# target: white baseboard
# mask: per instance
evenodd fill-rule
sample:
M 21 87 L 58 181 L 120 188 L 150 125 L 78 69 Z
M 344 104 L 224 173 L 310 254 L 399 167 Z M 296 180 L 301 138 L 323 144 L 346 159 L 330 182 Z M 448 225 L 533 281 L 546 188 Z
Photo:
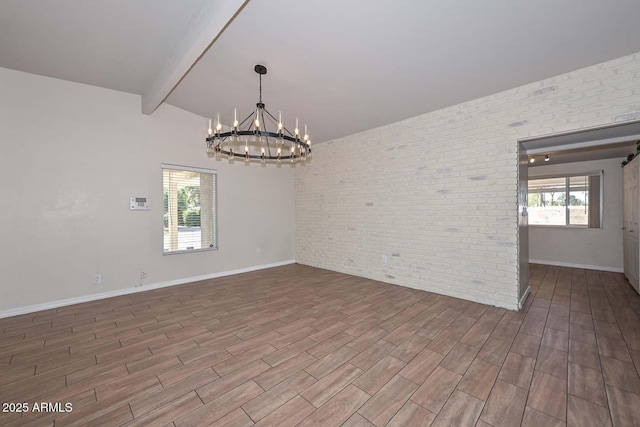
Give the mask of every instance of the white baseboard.
M 570 263 L 551 261 L 543 260 L 538 260 L 530 259 L 528 263 L 547 265 L 566 267 L 603 271 L 620 273 L 624 273 L 624 268 L 615 267 L 599 266 L 589 265 Z
M 220 272 L 204 275 L 185 278 L 162 282 L 155 283 L 138 287 L 120 289 L 101 293 L 66 299 L 58 300 L 46 303 L 26 306 L 0 311 L 0 318 L 4 318 L 46 310 L 81 303 L 136 293 L 188 283 L 211 279 L 265 269 L 287 265 L 294 264 L 296 260 L 285 261 Z
M 519 310 L 523 308 L 525 302 L 527 297 L 529 294 L 531 289 L 530 286 L 528 286 L 524 294 L 521 298 L 518 304 L 518 306 Z

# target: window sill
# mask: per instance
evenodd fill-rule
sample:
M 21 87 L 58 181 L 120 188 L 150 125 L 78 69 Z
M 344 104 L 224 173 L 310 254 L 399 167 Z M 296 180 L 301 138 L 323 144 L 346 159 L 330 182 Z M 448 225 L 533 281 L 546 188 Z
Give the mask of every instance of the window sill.
M 168 255 L 176 255 L 189 253 L 200 252 L 214 251 L 218 250 L 217 246 L 212 248 L 191 249 L 187 250 L 179 250 L 167 252 L 163 251 L 163 256 Z
M 553 228 L 572 229 L 588 229 L 590 228 L 586 225 L 556 225 L 536 224 L 528 224 L 529 227 L 542 228 Z

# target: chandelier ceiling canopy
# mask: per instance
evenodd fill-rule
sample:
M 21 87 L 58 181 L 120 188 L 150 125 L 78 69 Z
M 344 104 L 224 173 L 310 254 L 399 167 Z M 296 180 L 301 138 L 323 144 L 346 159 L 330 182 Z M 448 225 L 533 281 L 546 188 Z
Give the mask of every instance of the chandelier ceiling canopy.
M 208 129 L 206 141 L 208 153 L 212 154 L 218 158 L 225 156 L 230 160 L 237 158 L 245 161 L 258 160 L 264 163 L 271 161 L 279 162 L 287 160 L 293 163 L 306 160 L 311 154 L 311 146 L 306 123 L 301 134 L 298 117 L 295 121 L 295 127 L 292 131 L 286 127 L 283 121 L 282 112 L 278 112 L 277 118 L 267 110 L 262 100 L 262 76 L 267 73 L 267 68 L 263 65 L 255 65 L 254 70 L 259 76 L 259 100 L 254 111 L 241 121 L 238 120 L 237 109 L 234 109 L 234 120 L 231 126 L 222 125 L 220 113 L 215 120 L 208 118 Z

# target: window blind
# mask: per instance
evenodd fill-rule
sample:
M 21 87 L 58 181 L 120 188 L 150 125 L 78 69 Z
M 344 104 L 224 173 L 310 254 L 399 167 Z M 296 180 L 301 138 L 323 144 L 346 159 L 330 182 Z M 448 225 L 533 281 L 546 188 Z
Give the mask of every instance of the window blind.
M 217 174 L 213 171 L 209 170 L 168 165 L 163 165 L 163 253 L 183 252 L 213 249 L 217 249 Z

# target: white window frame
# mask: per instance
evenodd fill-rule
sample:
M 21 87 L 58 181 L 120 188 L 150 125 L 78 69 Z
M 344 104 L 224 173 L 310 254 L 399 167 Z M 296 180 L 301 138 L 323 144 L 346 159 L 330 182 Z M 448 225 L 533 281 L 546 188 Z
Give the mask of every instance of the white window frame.
M 217 184 L 218 178 L 216 170 L 211 169 L 169 164 L 162 163 L 160 172 L 163 192 L 164 190 L 164 170 L 168 170 L 187 171 L 201 173 L 207 173 L 213 175 L 215 179 L 213 185 L 214 188 L 213 201 L 214 216 L 213 221 L 213 246 L 204 248 L 179 250 L 166 252 L 164 249 L 164 233 L 163 235 L 161 251 L 163 255 L 176 255 L 188 253 L 211 251 L 218 250 L 219 246 L 218 241 L 218 195 Z M 163 205 L 162 218 L 163 234 L 164 232 L 164 207 Z M 164 201 L 164 195 L 159 199 Z
M 529 175 L 528 180 L 535 180 L 559 178 L 567 178 L 581 176 L 599 176 L 599 189 L 600 193 L 599 198 L 599 222 L 598 227 L 590 227 L 589 224 L 585 225 L 569 224 L 569 212 L 568 205 L 565 206 L 565 225 L 555 224 L 535 224 L 529 223 L 528 227 L 560 228 L 583 229 L 587 229 L 591 228 L 598 229 L 603 229 L 604 195 L 604 170 L 599 170 L 597 171 L 582 172 L 576 173 L 554 174 L 535 176 Z M 569 180 L 567 179 L 566 184 L 565 194 L 569 195 Z M 529 196 L 527 191 L 527 193 L 527 207 Z M 569 201 L 569 196 L 565 198 Z

